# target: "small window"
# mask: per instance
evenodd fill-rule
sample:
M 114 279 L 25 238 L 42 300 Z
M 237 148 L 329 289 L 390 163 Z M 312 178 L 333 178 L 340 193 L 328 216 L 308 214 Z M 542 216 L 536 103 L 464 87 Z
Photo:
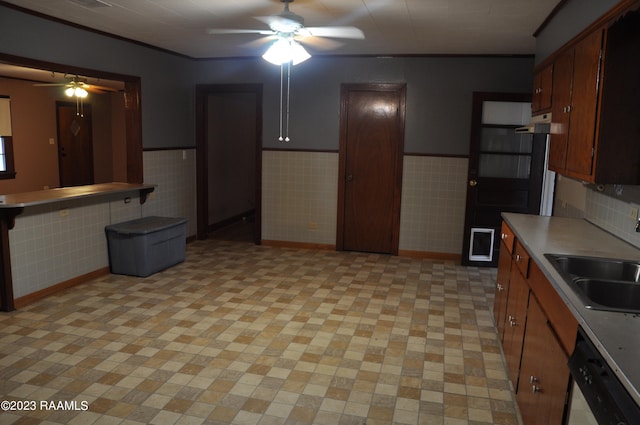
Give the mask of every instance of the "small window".
M 11 124 L 10 103 L 10 99 L 5 96 L 0 96 L 0 179 L 10 179 L 15 178 L 15 174 L 13 152 L 13 145 Z
M 13 155 L 12 137 L 8 136 L 2 136 L 0 139 L 0 179 L 10 179 L 15 178 Z

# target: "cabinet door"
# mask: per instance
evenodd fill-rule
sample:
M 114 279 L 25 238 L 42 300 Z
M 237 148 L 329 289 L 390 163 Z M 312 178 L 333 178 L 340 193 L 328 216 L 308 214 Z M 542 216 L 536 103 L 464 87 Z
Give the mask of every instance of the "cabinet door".
M 537 72 L 534 76 L 534 83 L 532 99 L 532 112 L 534 113 L 551 109 L 553 73 L 553 65 L 550 65 Z
M 494 317 L 500 341 L 503 341 L 507 308 L 507 302 L 509 287 L 509 283 L 512 260 L 510 252 L 503 239 L 502 245 L 499 254 L 498 269 L 497 273 L 495 297 L 493 309 Z
M 571 50 L 559 56 L 554 63 L 553 82 L 553 92 L 552 109 L 553 125 L 550 139 L 549 158 L 549 169 L 560 172 L 565 170 L 569 125 L 570 109 L 574 51 Z
M 514 386 L 517 390 L 520 365 L 525 328 L 527 317 L 527 312 L 529 296 L 529 288 L 525 280 L 522 276 L 517 267 L 512 265 L 509 285 L 509 289 L 507 305 L 507 314 L 504 333 L 503 348 L 509 376 Z
M 568 390 L 570 379 L 570 374 L 567 364 L 567 357 L 547 323 L 547 319 L 534 296 L 530 296 L 527 323 L 522 355 L 520 382 L 517 393 L 517 399 L 524 425 L 561 425 L 566 405 L 566 394 Z
M 583 40 L 575 47 L 569 129 L 569 136 L 567 148 L 566 168 L 568 172 L 578 174 L 578 177 L 591 176 L 594 152 L 596 128 L 596 117 L 599 89 L 599 80 L 603 34 L 602 31 L 596 31 Z
M 553 74 L 553 65 L 549 65 L 543 69 L 540 73 L 540 81 L 539 104 L 540 110 L 550 110 L 552 105 L 552 96 Z

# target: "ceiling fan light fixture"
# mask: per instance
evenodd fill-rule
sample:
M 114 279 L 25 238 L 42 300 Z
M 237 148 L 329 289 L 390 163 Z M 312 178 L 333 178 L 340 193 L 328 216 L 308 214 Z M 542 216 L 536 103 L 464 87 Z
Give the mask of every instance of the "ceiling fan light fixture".
M 311 56 L 301 44 L 294 40 L 280 38 L 270 46 L 268 50 L 262 56 L 265 60 L 275 65 L 282 65 L 291 62 L 294 66 L 310 58 Z
M 74 91 L 75 96 L 78 97 L 83 98 L 87 97 L 88 93 L 84 88 L 80 87 L 76 87 Z
M 66 96 L 70 97 L 74 96 L 75 92 L 75 88 L 73 87 L 68 87 L 65 91 Z

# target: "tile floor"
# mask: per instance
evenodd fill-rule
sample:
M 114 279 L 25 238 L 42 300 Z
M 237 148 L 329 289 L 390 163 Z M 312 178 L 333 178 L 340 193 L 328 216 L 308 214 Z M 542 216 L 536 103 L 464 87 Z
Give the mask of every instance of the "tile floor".
M 452 263 L 369 254 L 262 247 L 244 243 L 210 240 L 188 244 L 186 262 L 147 278 L 108 275 L 11 313 L 0 313 L 0 400 L 14 402 L 10 407 L 34 407 L 33 411 L 0 411 L 0 424 L 326 424 L 337 425 L 442 424 L 519 424 L 490 311 L 496 269 L 465 268 Z

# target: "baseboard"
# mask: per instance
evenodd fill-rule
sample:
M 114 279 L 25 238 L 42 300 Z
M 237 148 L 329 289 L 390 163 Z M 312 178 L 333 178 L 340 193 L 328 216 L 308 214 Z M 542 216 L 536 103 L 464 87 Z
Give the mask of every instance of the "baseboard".
M 304 242 L 283 241 L 277 240 L 262 240 L 260 245 L 278 247 L 295 248 L 308 249 L 331 250 L 336 250 L 336 246 L 331 244 L 310 243 Z
M 255 215 L 255 209 L 251 209 L 238 214 L 207 226 L 207 232 L 213 232 L 220 229 L 236 223 L 242 221 L 247 218 Z
M 109 267 L 105 267 L 94 271 L 71 279 L 29 294 L 15 299 L 14 302 L 16 310 L 17 309 L 24 307 L 34 302 L 54 294 L 81 284 L 110 273 Z
M 400 256 L 422 259 L 428 259 L 449 261 L 453 261 L 459 264 L 461 263 L 461 254 L 450 253 L 434 252 L 422 251 L 400 250 L 398 254 Z
M 399 250 L 398 256 L 408 257 L 420 259 L 428 259 L 448 261 L 452 261 L 461 264 L 461 254 L 435 252 L 417 251 L 403 250 Z M 261 244 L 267 246 L 282 247 L 295 248 L 329 250 L 336 250 L 336 246 L 332 244 L 324 244 L 300 242 L 273 240 L 262 240 Z

